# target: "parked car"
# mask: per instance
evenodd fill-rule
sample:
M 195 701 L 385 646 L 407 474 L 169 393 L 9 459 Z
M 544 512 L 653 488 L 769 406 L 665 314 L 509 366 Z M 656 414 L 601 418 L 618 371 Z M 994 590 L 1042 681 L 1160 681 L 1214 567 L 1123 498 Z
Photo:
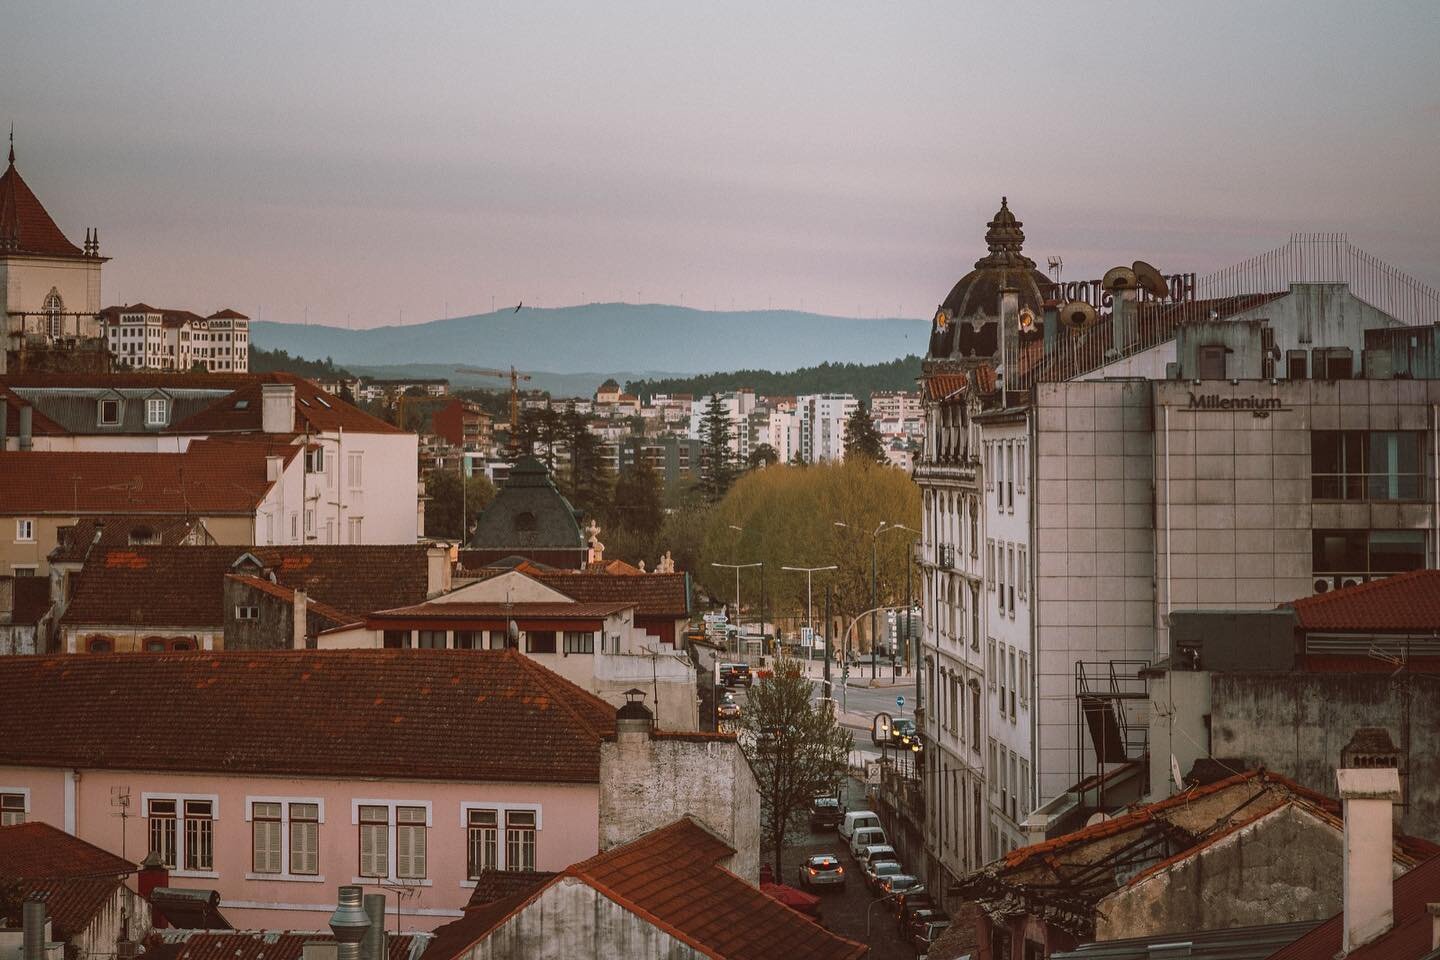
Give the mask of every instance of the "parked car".
M 818 796 L 812 799 L 809 812 L 810 830 L 837 828 L 843 817 L 843 812 L 837 797 L 831 796 Z
M 934 943 L 943 933 L 951 923 L 950 919 L 932 921 L 924 924 L 911 935 L 910 940 L 911 945 L 918 955 L 924 955 L 928 953 Z
M 743 686 L 749 687 L 753 682 L 753 678 L 749 665 L 744 663 L 721 663 L 720 668 L 720 683 L 726 687 Z
M 716 715 L 718 719 L 736 719 L 740 717 L 741 713 L 741 706 L 734 700 L 733 696 L 727 693 L 724 696 L 716 707 Z
M 862 848 L 856 855 L 857 863 L 862 869 L 870 863 L 885 860 L 893 860 L 898 862 L 899 858 L 893 846 L 886 844 L 877 844 Z
M 829 854 L 820 854 L 809 857 L 800 868 L 800 880 L 803 886 L 810 888 L 829 886 L 845 887 L 846 878 L 845 870 L 837 856 Z
M 899 930 L 901 937 L 908 941 L 927 924 L 933 922 L 949 921 L 950 917 L 942 910 L 937 907 L 931 906 L 914 910 L 907 921 Z
M 875 827 L 856 830 L 850 840 L 850 851 L 853 856 L 858 856 L 860 851 L 866 847 L 881 844 L 885 844 L 889 842 L 883 829 Z
M 923 881 L 919 878 L 902 872 L 891 872 L 878 878 L 877 890 L 883 895 L 888 897 L 904 893 L 916 888 L 924 889 Z
M 904 873 L 904 867 L 897 861 L 888 860 L 876 862 L 864 870 L 867 883 L 872 889 L 889 894 L 883 888 L 889 878 L 899 876 L 910 876 Z
M 906 928 L 917 911 L 924 910 L 933 910 L 938 909 L 927 892 L 922 890 L 918 892 L 906 892 L 897 896 L 894 905 L 897 921 L 897 928 L 904 936 Z
M 904 746 L 909 746 L 916 735 L 916 729 L 915 720 L 908 718 L 893 718 L 890 724 L 891 738 L 892 742 Z
M 839 835 L 847 842 L 851 841 L 855 830 L 865 828 L 877 828 L 881 826 L 878 815 L 868 810 L 847 811 L 838 828 Z

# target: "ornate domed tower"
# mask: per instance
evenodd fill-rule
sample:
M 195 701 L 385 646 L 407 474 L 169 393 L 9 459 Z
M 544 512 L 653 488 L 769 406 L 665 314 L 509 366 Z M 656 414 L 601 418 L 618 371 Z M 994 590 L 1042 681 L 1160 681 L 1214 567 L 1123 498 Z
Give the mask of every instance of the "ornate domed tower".
M 1028 308 L 1035 317 L 1040 315 L 1044 298 L 1042 292 L 1050 281 L 1022 251 L 1024 236 L 1022 225 L 1008 207 L 1008 198 L 1002 197 L 1002 205 L 990 222 L 985 237 L 989 253 L 975 262 L 973 270 L 958 281 L 938 309 L 934 317 L 926 362 L 926 369 L 962 370 L 995 362 L 1000 350 L 1001 290 L 1017 290 L 1019 309 Z

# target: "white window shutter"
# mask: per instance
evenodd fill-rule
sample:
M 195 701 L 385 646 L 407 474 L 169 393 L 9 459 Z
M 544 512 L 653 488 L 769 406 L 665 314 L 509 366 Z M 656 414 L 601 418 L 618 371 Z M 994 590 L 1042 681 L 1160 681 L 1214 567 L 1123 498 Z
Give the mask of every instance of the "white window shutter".
M 282 868 L 281 861 L 280 830 L 282 824 L 272 821 L 254 823 L 255 848 L 254 855 L 254 865 L 257 872 L 266 873 L 280 873 Z
M 397 827 L 397 852 L 396 877 L 408 877 L 413 876 L 412 869 L 413 846 L 412 829 L 402 824 Z

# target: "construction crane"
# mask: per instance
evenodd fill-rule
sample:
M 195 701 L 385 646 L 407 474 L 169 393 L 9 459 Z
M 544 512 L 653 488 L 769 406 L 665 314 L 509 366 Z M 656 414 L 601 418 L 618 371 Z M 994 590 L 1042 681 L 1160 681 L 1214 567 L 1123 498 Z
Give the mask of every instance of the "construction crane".
M 510 380 L 510 428 L 512 437 L 518 429 L 519 417 L 519 381 L 528 381 L 532 379 L 531 375 L 518 372 L 514 366 L 510 367 L 508 371 L 497 369 L 460 366 L 455 368 L 453 372 L 492 377 Z

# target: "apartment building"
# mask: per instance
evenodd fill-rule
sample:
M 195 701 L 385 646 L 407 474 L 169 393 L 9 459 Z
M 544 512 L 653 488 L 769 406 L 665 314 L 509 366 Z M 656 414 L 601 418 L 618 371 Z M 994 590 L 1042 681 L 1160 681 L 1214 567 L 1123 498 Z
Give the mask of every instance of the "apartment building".
M 800 422 L 800 454 L 807 463 L 844 460 L 845 423 L 859 406 L 859 402 L 852 394 L 834 394 L 800 395 L 796 400 L 796 407 Z
M 98 314 L 106 342 L 118 365 L 135 370 L 160 370 L 189 371 L 198 365 L 213 373 L 244 373 L 249 371 L 249 317 L 228 308 L 203 317 L 190 311 L 151 307 L 143 302 L 132 305 L 107 307 Z

